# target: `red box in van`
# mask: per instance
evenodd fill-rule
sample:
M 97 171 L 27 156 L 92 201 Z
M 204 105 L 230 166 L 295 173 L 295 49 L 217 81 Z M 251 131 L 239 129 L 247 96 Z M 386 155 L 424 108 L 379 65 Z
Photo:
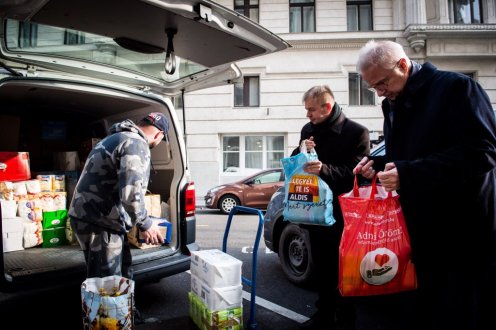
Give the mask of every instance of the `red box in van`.
M 0 152 L 0 181 L 16 181 L 29 180 L 31 176 L 29 158 L 29 152 Z

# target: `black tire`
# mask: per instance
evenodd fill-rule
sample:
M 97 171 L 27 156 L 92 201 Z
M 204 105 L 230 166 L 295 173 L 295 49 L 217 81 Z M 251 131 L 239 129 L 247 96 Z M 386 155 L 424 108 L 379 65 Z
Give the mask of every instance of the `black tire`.
M 240 206 L 240 202 L 239 200 L 236 196 L 232 195 L 224 195 L 219 201 L 218 206 L 222 213 L 225 214 L 229 214 L 232 209 L 236 206 Z
M 310 241 L 308 232 L 297 225 L 290 223 L 283 228 L 279 242 L 279 257 L 283 271 L 288 279 L 293 283 L 299 286 L 309 286 L 314 276 L 314 264 L 311 256 Z

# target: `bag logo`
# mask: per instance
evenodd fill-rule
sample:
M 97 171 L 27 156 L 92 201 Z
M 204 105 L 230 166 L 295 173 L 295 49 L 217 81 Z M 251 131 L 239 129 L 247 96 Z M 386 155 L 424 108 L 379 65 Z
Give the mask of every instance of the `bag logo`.
M 374 285 L 383 285 L 391 281 L 395 276 L 398 270 L 398 266 L 399 264 L 397 256 L 394 252 L 386 248 L 379 248 L 367 253 L 363 258 L 360 265 L 360 274 L 363 280 L 369 284 Z
M 289 183 L 288 201 L 295 201 L 308 202 L 319 203 L 319 190 L 318 177 L 314 175 L 294 175 Z

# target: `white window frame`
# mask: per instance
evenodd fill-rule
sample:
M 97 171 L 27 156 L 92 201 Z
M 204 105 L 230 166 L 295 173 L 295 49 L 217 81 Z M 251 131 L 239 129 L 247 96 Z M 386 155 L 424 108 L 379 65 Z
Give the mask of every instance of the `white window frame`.
M 220 172 L 224 175 L 238 175 L 241 173 L 256 171 L 266 169 L 268 169 L 268 152 L 282 152 L 282 156 L 281 158 L 286 156 L 286 136 L 283 134 L 271 133 L 267 134 L 263 133 L 261 134 L 225 134 L 221 135 L 220 139 L 221 143 L 221 153 Z M 227 151 L 224 151 L 224 137 L 239 137 L 239 164 L 237 172 L 224 172 L 224 153 Z M 247 152 L 246 148 L 245 138 L 250 136 L 257 137 L 262 137 L 262 168 L 248 168 L 245 166 L 246 160 L 246 156 Z M 267 137 L 283 137 L 283 144 L 282 149 L 278 150 L 268 150 Z M 247 151 L 252 152 L 254 151 Z

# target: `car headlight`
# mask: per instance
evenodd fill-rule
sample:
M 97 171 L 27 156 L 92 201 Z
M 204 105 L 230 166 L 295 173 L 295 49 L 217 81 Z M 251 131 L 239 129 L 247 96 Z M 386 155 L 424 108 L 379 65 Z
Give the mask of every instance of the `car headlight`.
M 210 190 L 209 192 L 212 193 L 214 193 L 221 189 L 225 188 L 225 186 L 221 185 L 222 186 L 218 186 L 211 189 Z

